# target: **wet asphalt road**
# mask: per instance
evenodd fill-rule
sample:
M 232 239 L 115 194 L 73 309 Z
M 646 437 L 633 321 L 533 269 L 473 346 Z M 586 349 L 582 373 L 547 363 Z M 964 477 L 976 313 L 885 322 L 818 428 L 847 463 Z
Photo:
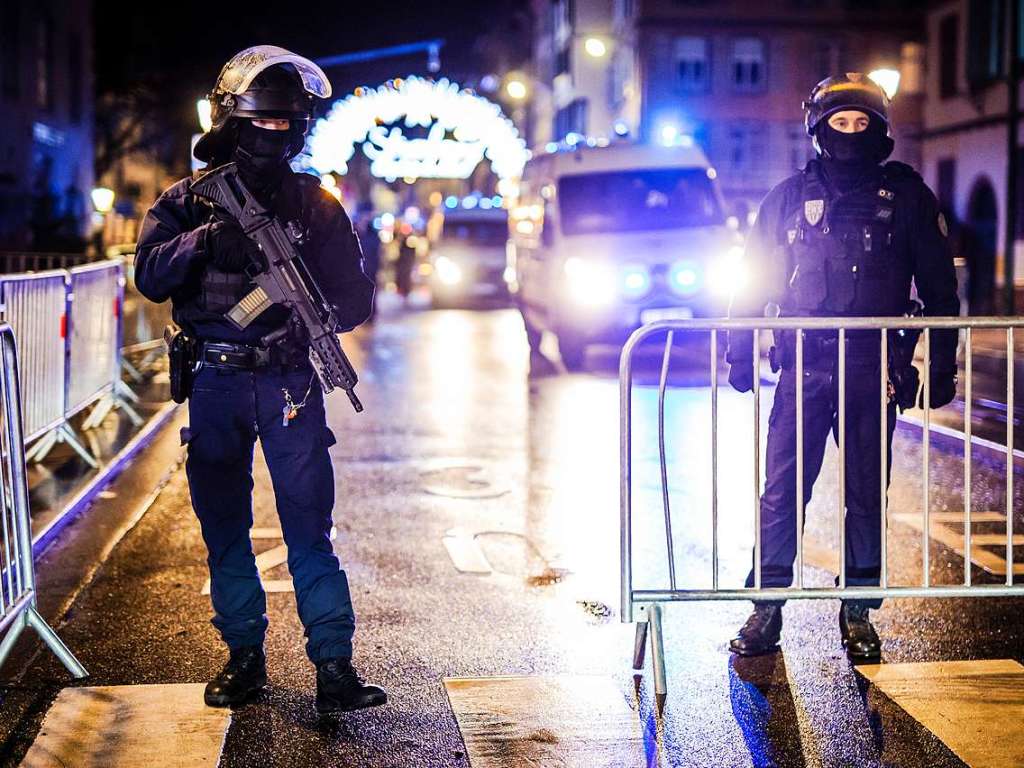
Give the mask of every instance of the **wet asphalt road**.
M 349 575 L 357 613 L 356 662 L 364 676 L 389 688 L 392 702 L 384 709 L 321 721 L 312 714 L 313 680 L 291 594 L 270 594 L 268 652 L 272 687 L 260 701 L 236 712 L 226 739 L 221 766 L 466 766 L 469 762 L 443 687 L 444 677 L 555 674 L 601 674 L 617 681 L 645 736 L 649 766 L 958 766 L 962 763 L 925 729 L 857 677 L 840 649 L 834 601 L 796 601 L 787 607 L 782 654 L 753 660 L 734 660 L 724 645 L 748 613 L 747 603 L 670 605 L 665 620 L 670 697 L 663 719 L 653 715 L 650 666 L 638 681 L 631 672 L 633 628 L 619 622 L 618 392 L 614 356 L 593 356 L 588 374 L 564 375 L 548 359 L 529 359 L 519 318 L 513 311 L 403 311 L 395 309 L 348 341 L 367 411 L 355 416 L 341 394 L 328 399 L 329 420 L 339 440 L 332 450 L 338 486 L 337 549 Z M 204 682 L 225 658 L 209 619 L 203 547 L 180 469 L 72 605 L 61 634 L 90 670 L 89 685 Z M 887 662 L 1022 657 L 1024 633 L 1020 600 L 890 601 L 876 616 Z M 709 581 L 708 389 L 686 366 L 686 349 L 669 395 L 666 419 L 677 562 L 684 585 Z M 722 584 L 739 584 L 747 567 L 752 539 L 750 400 L 723 389 L 720 481 Z M 652 387 L 659 362 L 656 353 L 641 364 L 636 435 L 636 585 L 663 586 L 666 580 Z M 16 766 L 64 676 L 43 654 L 8 698 L 19 705 L 0 712 L 3 763 Z M 830 553 L 836 548 L 834 453 L 832 449 L 808 516 L 808 583 L 827 584 Z M 896 479 L 891 506 L 904 514 L 920 513 L 920 440 L 912 426 L 899 428 Z M 912 525 L 892 523 L 889 544 L 894 583 L 913 583 L 920 575 L 921 535 Z M 932 510 L 956 510 L 962 474 L 953 446 L 934 445 Z M 454 527 L 474 533 L 494 572 L 486 576 L 456 573 L 441 540 Z M 975 467 L 975 509 L 1001 510 L 996 457 Z M 950 548 L 931 542 L 933 580 L 951 584 L 962 574 L 963 562 Z M 268 474 L 257 462 L 256 526 L 276 525 Z M 764 392 L 763 419 L 770 408 L 770 387 Z M 286 579 L 284 566 L 264 575 Z M 257 552 L 277 545 L 257 542 Z

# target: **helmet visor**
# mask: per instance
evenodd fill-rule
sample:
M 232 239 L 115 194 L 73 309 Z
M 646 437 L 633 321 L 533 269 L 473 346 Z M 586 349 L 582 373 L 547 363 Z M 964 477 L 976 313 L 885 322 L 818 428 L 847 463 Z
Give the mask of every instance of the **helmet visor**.
M 279 47 L 268 45 L 260 45 L 243 50 L 234 56 L 223 68 L 218 79 L 216 89 L 236 95 L 245 92 L 260 73 L 272 66 L 286 64 L 293 66 L 299 75 L 304 89 L 309 95 L 319 98 L 330 98 L 332 91 L 331 84 L 322 69 L 310 60 Z

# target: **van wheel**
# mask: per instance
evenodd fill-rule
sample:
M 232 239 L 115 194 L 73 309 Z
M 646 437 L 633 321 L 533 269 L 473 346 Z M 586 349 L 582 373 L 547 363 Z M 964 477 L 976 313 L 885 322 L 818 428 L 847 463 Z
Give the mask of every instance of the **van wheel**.
M 587 344 L 584 340 L 576 338 L 564 336 L 558 336 L 559 350 L 563 363 L 568 371 L 573 372 L 578 372 L 583 371 L 586 357 Z

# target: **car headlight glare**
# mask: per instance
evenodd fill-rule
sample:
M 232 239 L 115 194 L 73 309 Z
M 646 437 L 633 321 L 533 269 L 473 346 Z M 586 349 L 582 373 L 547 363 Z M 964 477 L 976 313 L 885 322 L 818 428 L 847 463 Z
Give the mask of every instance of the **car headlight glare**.
M 443 285 L 454 286 L 461 282 L 463 275 L 461 267 L 455 262 L 447 256 L 439 256 L 435 262 L 435 270 L 439 280 Z
M 671 289 L 677 293 L 685 295 L 690 295 L 696 293 L 700 287 L 700 271 L 698 266 L 691 262 L 684 261 L 679 262 L 672 266 L 669 275 L 669 281 Z
M 735 244 L 712 263 L 708 275 L 708 283 L 710 288 L 715 295 L 729 298 L 743 291 L 749 280 L 749 272 L 744 259 L 743 248 Z
M 651 277 L 647 268 L 641 265 L 628 265 L 623 269 L 622 278 L 622 293 L 626 298 L 635 299 L 642 297 L 649 292 L 651 285 Z
M 569 257 L 564 264 L 567 292 L 570 298 L 579 305 L 593 307 L 606 306 L 614 302 L 618 294 L 615 272 L 607 265 L 593 262 L 577 257 Z

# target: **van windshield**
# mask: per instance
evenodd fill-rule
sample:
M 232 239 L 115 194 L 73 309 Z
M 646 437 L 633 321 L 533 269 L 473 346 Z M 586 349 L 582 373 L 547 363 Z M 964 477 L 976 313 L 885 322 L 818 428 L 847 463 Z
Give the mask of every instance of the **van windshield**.
M 494 220 L 460 221 L 446 218 L 443 229 L 443 237 L 447 240 L 455 240 L 474 245 L 491 246 L 504 245 L 508 236 L 508 226 L 506 221 L 500 220 Z
M 676 168 L 604 172 L 570 176 L 561 179 L 558 186 L 559 208 L 563 234 L 570 235 L 639 231 L 723 224 L 722 212 L 705 168 Z

